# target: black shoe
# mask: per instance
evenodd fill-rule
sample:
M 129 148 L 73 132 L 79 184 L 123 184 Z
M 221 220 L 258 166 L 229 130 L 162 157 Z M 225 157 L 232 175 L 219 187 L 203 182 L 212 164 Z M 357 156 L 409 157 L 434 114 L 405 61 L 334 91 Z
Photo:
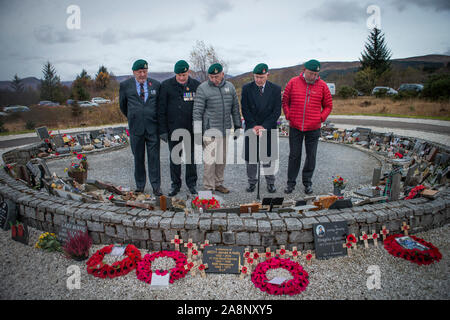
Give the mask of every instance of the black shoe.
M 153 189 L 153 194 L 156 196 L 162 196 L 163 194 L 160 188 L 156 189 Z
M 312 186 L 306 186 L 305 189 L 305 194 L 306 194 L 308 195 L 313 193 L 313 191 Z
M 170 197 L 177 195 L 180 190 L 180 188 L 178 187 L 172 187 L 168 195 L 168 196 L 172 196 Z
M 269 184 L 268 186 L 267 184 L 267 189 L 269 193 L 275 193 L 276 191 L 276 189 L 274 185 L 273 184 Z
M 256 185 L 254 184 L 250 184 L 248 188 L 245 190 L 250 193 L 253 192 L 254 192 L 254 191 L 256 187 Z
M 295 186 L 287 186 L 287 187 L 284 191 L 284 193 L 289 194 L 293 192 L 295 188 Z
M 136 194 L 139 193 L 143 193 L 144 191 L 144 189 L 136 189 L 132 192 Z
M 189 187 L 189 192 L 193 195 L 199 194 L 198 193 L 195 187 Z

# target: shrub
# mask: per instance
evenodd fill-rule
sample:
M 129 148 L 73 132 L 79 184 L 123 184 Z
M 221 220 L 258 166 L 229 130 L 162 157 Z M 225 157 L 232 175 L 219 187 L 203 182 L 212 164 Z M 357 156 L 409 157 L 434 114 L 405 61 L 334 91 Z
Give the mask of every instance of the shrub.
M 389 90 L 385 89 L 381 89 L 377 91 L 374 94 L 376 98 L 382 98 L 387 96 L 387 91 Z
M 9 130 L 4 127 L 4 123 L 2 119 L 0 119 L 0 133 L 2 132 L 6 132 Z
M 422 96 L 434 100 L 442 100 L 450 98 L 450 74 L 442 74 L 431 76 L 424 85 L 424 88 L 422 92 Z
M 358 93 L 356 89 L 352 87 L 344 85 L 338 89 L 337 95 L 342 98 L 345 99 L 356 97 L 358 96 Z
M 25 125 L 25 129 L 30 130 L 34 130 L 36 128 L 36 124 L 33 122 L 35 121 L 29 120 L 28 119 Z
M 87 231 L 83 232 L 79 231 L 73 237 L 69 236 L 69 239 L 63 247 L 63 249 L 67 257 L 76 260 L 83 260 L 89 257 L 89 250 L 92 245 L 92 240 L 89 236 Z

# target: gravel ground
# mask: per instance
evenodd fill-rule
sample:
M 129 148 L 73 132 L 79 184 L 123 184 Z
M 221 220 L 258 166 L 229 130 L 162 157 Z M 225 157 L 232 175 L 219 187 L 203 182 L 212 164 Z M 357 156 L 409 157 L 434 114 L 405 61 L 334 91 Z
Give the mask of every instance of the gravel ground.
M 315 260 L 309 266 L 302 257 L 300 263 L 309 274 L 309 284 L 305 291 L 295 296 L 273 296 L 262 292 L 253 285 L 250 278 L 240 279 L 238 275 L 207 274 L 206 278 L 187 276 L 166 288 L 157 290 L 151 289 L 149 285 L 137 279 L 134 271 L 125 276 L 113 279 L 99 279 L 87 274 L 84 262 L 77 262 L 67 259 L 61 253 L 50 253 L 33 247 L 41 232 L 31 228 L 29 247 L 10 239 L 10 232 L 0 231 L 0 263 L 2 272 L 0 274 L 0 299 L 75 299 L 103 299 L 196 300 L 279 300 L 342 299 L 382 299 L 397 300 L 410 299 L 431 300 L 442 299 L 446 300 L 450 298 L 449 264 L 450 243 L 449 238 L 450 227 L 447 225 L 440 228 L 416 234 L 415 235 L 433 243 L 441 252 L 443 256 L 442 261 L 426 266 L 420 266 L 405 260 L 391 256 L 384 248 L 371 246 L 367 249 L 360 248 L 350 257 L 341 257 L 328 260 Z M 72 265 L 79 266 L 81 274 L 81 289 L 68 290 L 66 283 L 73 272 L 67 272 L 67 268 Z M 373 265 L 378 266 L 381 274 L 381 289 L 368 289 L 366 283 L 371 274 L 367 273 L 368 268 Z M 154 261 L 154 268 L 169 267 L 174 263 L 161 258 Z M 283 269 L 268 272 L 269 279 L 276 276 L 287 276 Z M 103 246 L 95 245 L 91 249 L 91 255 Z M 116 258 L 106 257 L 106 262 L 113 262 Z M 142 254 L 149 253 L 145 249 Z

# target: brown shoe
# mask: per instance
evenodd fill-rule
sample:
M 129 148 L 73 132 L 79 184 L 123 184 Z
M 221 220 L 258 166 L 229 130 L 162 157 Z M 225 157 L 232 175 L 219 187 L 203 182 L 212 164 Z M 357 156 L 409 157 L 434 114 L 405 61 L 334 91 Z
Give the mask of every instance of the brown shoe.
M 215 188 L 215 191 L 217 191 L 224 194 L 228 194 L 230 191 L 226 188 L 223 186 L 219 186 Z

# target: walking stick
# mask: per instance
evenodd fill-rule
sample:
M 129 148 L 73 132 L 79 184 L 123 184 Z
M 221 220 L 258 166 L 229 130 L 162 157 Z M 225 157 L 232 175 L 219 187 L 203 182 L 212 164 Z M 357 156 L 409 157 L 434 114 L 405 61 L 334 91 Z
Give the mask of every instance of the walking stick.
M 259 134 L 257 138 L 258 139 L 257 150 L 258 154 L 257 155 L 258 168 L 257 169 L 258 174 L 257 191 L 257 200 L 260 200 L 260 165 L 259 148 Z

